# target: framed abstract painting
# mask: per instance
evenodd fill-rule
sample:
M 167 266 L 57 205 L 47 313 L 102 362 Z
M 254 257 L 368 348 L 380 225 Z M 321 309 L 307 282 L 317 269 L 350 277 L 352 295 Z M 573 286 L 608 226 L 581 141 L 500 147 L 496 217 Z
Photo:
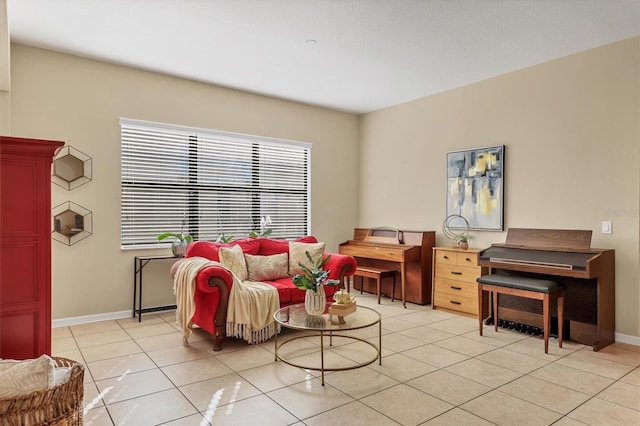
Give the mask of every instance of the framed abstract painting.
M 457 151 L 447 152 L 447 203 L 446 210 L 447 218 L 451 215 L 461 215 L 469 222 L 469 229 L 476 230 L 502 231 L 504 224 L 504 161 L 505 145 L 487 147 Z

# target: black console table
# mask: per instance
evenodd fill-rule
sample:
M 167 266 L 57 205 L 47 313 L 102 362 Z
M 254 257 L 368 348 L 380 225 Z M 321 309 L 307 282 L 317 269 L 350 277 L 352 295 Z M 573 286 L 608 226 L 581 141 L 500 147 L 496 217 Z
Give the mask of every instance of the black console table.
M 165 310 L 176 309 L 176 304 L 142 309 L 142 295 L 143 273 L 143 269 L 150 261 L 155 260 L 178 259 L 178 256 L 170 255 L 166 255 L 162 256 L 134 256 L 134 278 L 133 301 L 133 308 L 132 317 L 135 317 L 138 313 L 138 321 L 141 322 L 141 317 L 142 313 L 161 311 Z M 138 309 L 136 309 L 136 300 L 138 303 Z

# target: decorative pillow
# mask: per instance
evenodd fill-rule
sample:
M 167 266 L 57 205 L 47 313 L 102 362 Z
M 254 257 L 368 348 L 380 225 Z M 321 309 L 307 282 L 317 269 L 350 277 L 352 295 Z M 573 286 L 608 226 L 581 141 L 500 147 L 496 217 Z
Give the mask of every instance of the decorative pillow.
M 220 247 L 219 254 L 220 262 L 224 265 L 242 281 L 247 280 L 248 274 L 243 251 L 241 247 L 236 245 L 228 248 L 226 247 Z
M 55 363 L 52 358 L 47 355 L 41 355 L 39 358 L 21 361 L 15 360 L 0 360 L 0 398 L 9 398 L 48 388 L 54 385 L 54 371 Z
M 306 255 L 306 251 L 309 251 L 310 256 L 314 261 L 318 259 L 318 257 L 323 255 L 325 247 L 325 242 L 317 243 L 301 243 L 291 241 L 293 242 L 289 242 L 289 275 L 292 276 L 298 274 L 302 274 L 303 272 L 299 265 L 301 261 L 306 267 L 311 267 L 309 260 Z
M 254 255 L 258 254 L 260 247 L 260 241 L 252 239 L 244 239 L 242 240 L 237 240 L 230 243 L 222 243 L 206 241 L 197 241 L 190 243 L 187 249 L 186 257 L 203 257 L 215 261 L 220 261 L 219 250 L 224 247 L 230 247 L 238 245 L 242 248 L 243 252 Z
M 245 258 L 249 280 L 254 281 L 269 281 L 274 280 L 288 276 L 289 257 L 287 253 L 265 256 L 256 256 L 248 254 L 245 254 Z

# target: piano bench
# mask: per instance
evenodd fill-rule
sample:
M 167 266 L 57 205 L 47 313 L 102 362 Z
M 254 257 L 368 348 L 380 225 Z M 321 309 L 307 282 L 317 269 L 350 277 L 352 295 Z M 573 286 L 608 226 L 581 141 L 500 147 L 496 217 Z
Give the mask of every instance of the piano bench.
M 488 291 L 493 293 L 493 310 L 495 330 L 498 331 L 498 294 L 506 294 L 528 298 L 542 300 L 543 304 L 543 322 L 545 353 L 548 353 L 548 343 L 550 323 L 550 316 L 549 301 L 554 299 L 557 300 L 559 347 L 562 348 L 563 338 L 562 329 L 563 331 L 564 288 L 555 281 L 523 277 L 492 274 L 482 276 L 476 279 L 478 283 L 479 317 L 479 332 L 482 337 L 483 321 L 483 313 L 482 301 L 483 291 Z
M 370 278 L 376 280 L 376 288 L 378 300 L 378 304 L 380 304 L 381 296 L 381 285 L 382 279 L 392 277 L 393 279 L 393 285 L 391 295 L 392 302 L 394 298 L 396 279 L 396 270 L 391 270 L 373 267 L 363 266 L 358 266 L 354 274 L 354 277 L 357 276 L 361 277 L 363 281 L 361 284 L 361 295 L 362 293 L 362 289 L 364 286 L 364 278 Z M 354 289 L 355 287 L 355 277 L 354 279 Z

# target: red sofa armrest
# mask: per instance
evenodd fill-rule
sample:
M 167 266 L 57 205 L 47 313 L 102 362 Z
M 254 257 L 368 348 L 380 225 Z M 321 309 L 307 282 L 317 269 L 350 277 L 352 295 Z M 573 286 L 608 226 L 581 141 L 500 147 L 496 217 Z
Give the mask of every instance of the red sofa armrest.
M 208 292 L 209 293 L 219 291 L 215 289 L 221 285 L 225 284 L 230 292 L 230 290 L 233 284 L 233 279 L 231 273 L 227 270 L 218 266 L 207 266 L 199 271 L 196 280 L 196 291 Z
M 201 291 L 207 293 L 213 293 L 219 291 L 217 288 L 225 284 L 229 292 L 233 284 L 233 279 L 231 273 L 227 270 L 218 266 L 207 266 L 199 271 L 196 277 L 196 291 Z M 180 265 L 185 259 L 184 258 L 175 262 L 172 266 L 170 272 L 171 277 L 174 278 L 177 271 Z
M 218 351 L 222 349 L 222 342 L 226 333 L 226 322 L 229 294 L 233 284 L 233 277 L 229 271 L 219 266 L 208 266 L 201 269 L 196 276 L 195 298 L 196 308 L 193 319 L 193 323 L 198 325 L 213 335 L 214 335 L 214 351 Z M 180 259 L 171 267 L 170 274 L 173 279 L 177 271 L 184 259 Z
M 221 350 L 224 337 L 226 333 L 226 322 L 229 294 L 233 284 L 233 279 L 231 273 L 227 270 L 218 266 L 209 266 L 201 269 L 196 277 L 196 293 L 219 293 L 219 299 L 213 298 L 213 300 L 218 300 L 217 306 L 206 306 L 209 304 L 202 304 L 205 306 L 198 306 L 198 302 L 196 302 L 196 308 L 199 325 L 215 335 L 213 351 L 217 351 Z M 196 301 L 209 299 L 202 299 L 196 295 Z M 208 321 L 204 321 L 201 315 Z M 213 324 L 209 323 L 213 318 Z
M 329 261 L 325 264 L 324 268 L 330 271 L 328 278 L 340 280 L 344 285 L 344 280 L 345 278 L 354 274 L 357 266 L 356 262 L 353 256 L 334 253 L 325 253 L 323 257 L 325 258 L 330 256 Z

